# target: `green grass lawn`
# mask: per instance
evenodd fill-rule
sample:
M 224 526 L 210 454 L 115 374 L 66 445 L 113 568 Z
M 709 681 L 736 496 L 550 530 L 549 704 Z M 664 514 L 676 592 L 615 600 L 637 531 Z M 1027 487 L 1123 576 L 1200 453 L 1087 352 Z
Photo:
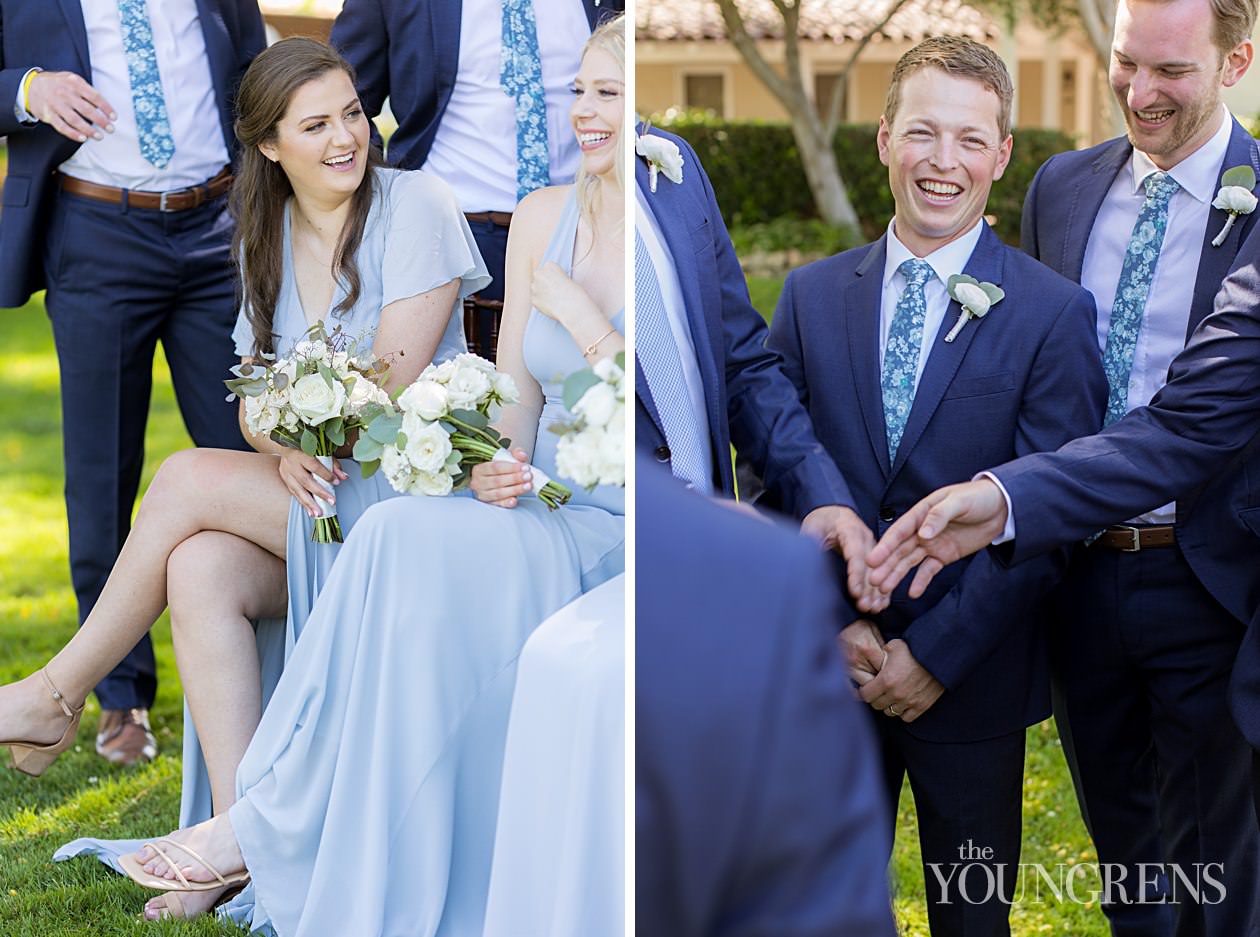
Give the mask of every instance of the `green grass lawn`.
M 1065 867 L 1098 862 L 1082 821 L 1054 723 L 1049 721 L 1028 729 L 1024 795 L 1022 864 L 1042 864 L 1056 884 L 1064 881 L 1068 873 Z M 1011 918 L 1014 936 L 1049 934 L 1076 937 L 1104 937 L 1109 933 L 1096 901 L 1073 901 L 1071 894 L 1086 900 L 1100 885 L 1095 869 L 1082 869 L 1071 893 L 1061 886 L 1061 902 L 1030 869 L 1024 874 L 1024 900 L 1016 902 Z M 899 807 L 898 830 L 891 875 L 898 924 L 904 937 L 929 937 L 924 901 L 924 878 L 918 846 L 916 816 L 907 783 L 903 788 Z M 780 278 L 753 278 L 748 282 L 752 302 L 769 322 L 783 284 Z M 1021 894 L 1017 879 L 1014 893 Z
M 0 769 L 0 935 L 8 937 L 119 937 L 138 934 L 218 935 L 237 932 L 211 921 L 147 923 L 136 921 L 148 893 L 91 859 L 53 865 L 49 860 L 56 847 L 79 836 L 140 837 L 167 833 L 178 820 L 182 708 L 166 616 L 154 631 L 160 674 L 159 696 L 151 717 L 163 754 L 150 766 L 130 770 L 111 767 L 93 753 L 92 742 L 99 709 L 91 698 L 77 745 L 39 779 Z M 0 490 L 0 681 L 9 681 L 38 669 L 76 630 L 76 606 L 69 580 L 64 508 L 57 364 L 43 307 L 37 300 L 20 311 L 0 310 L 0 456 L 4 466 Z M 190 445 L 182 426 L 164 361 L 156 368 L 154 399 L 147 440 L 145 485 L 166 453 Z

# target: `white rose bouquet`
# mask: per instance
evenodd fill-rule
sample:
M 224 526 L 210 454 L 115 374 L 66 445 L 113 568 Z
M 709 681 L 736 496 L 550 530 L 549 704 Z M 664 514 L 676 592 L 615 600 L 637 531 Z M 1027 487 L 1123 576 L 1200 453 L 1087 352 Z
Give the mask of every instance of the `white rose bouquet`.
M 557 449 L 557 468 L 560 474 L 589 490 L 599 485 L 625 486 L 625 354 L 620 352 L 615 359 L 602 359 L 593 368 L 577 372 L 566 380 L 564 390 L 565 405 L 575 417 L 571 423 L 552 425 L 551 430 L 562 436 Z
M 287 357 L 258 364 L 242 364 L 231 368 L 234 378 L 224 382 L 230 391 L 227 400 L 244 399 L 247 427 L 254 436 L 265 435 L 287 447 L 299 448 L 331 468 L 334 451 L 345 443 L 348 435 L 379 414 L 393 408 L 380 384 L 389 368 L 371 352 L 366 336 L 352 342 L 338 326 L 329 336 L 322 321 L 309 328 Z M 324 512 L 315 522 L 312 540 L 322 543 L 342 542 L 342 534 L 334 506 L 320 499 L 315 500 Z M 329 484 L 316 476 L 320 483 L 331 490 Z
M 354 455 L 369 476 L 379 467 L 393 488 L 400 493 L 441 496 L 468 485 L 473 466 L 487 461 L 515 461 L 507 450 L 512 444 L 489 425 L 499 418 L 502 406 L 517 403 L 518 391 L 510 376 L 496 370 L 491 362 L 467 352 L 439 365 L 431 365 L 397 397 L 397 411 L 377 414 L 368 423 L 355 446 Z M 568 501 L 572 492 L 533 469 L 533 493 L 553 510 Z

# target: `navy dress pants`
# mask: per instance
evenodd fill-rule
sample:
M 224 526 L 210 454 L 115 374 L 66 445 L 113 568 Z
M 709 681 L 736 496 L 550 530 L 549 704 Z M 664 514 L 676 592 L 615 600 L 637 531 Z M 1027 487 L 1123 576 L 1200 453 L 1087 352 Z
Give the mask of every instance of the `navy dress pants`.
M 1118 886 L 1101 901 L 1115 937 L 1246 937 L 1260 933 L 1260 837 L 1253 800 L 1252 751 L 1237 728 L 1228 708 L 1228 683 L 1244 627 L 1207 593 L 1176 546 L 1125 553 L 1096 546 L 1079 548 L 1060 590 L 1060 619 L 1052 632 L 1055 716 L 1083 814 L 1102 863 L 1122 864 L 1111 876 Z
M 71 576 L 82 624 L 99 595 L 130 528 L 130 520 L 141 477 L 155 346 L 160 339 L 168 359 L 179 406 L 190 435 L 197 446 L 245 449 L 234 405 L 226 402 L 223 381 L 237 359 L 230 336 L 236 315 L 235 275 L 230 256 L 231 221 L 223 197 L 182 213 L 116 206 L 59 191 L 45 244 L 46 303 L 59 359 Z M 156 668 L 148 635 L 96 689 L 102 709 L 151 707 L 156 691 Z
M 1019 885 L 1025 730 L 968 742 L 934 742 L 917 738 L 901 721 L 871 710 L 881 747 L 884 788 L 892 821 L 887 846 L 891 856 L 898 800 L 904 777 L 908 775 L 916 809 L 932 937 L 1009 937 L 1009 905 Z

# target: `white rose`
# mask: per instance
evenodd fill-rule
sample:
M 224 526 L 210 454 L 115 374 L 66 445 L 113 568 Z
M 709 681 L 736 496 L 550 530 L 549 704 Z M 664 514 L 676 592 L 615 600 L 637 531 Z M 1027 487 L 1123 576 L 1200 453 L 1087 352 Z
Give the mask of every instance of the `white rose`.
M 603 382 L 616 385 L 623 376 L 623 371 L 612 358 L 602 358 L 594 365 L 592 369 L 595 375 Z
M 414 412 L 427 421 L 437 420 L 447 415 L 449 404 L 449 396 L 445 386 L 433 380 L 420 379 L 408 387 L 398 398 L 398 404 L 406 412 Z
M 1240 214 L 1249 214 L 1257 207 L 1257 197 L 1249 190 L 1240 186 L 1223 186 L 1212 203 L 1213 208 Z
M 279 425 L 280 412 L 272 403 L 270 395 L 261 395 L 245 397 L 245 410 L 247 424 L 253 434 L 263 436 L 268 435 Z
M 409 462 L 419 471 L 435 473 L 444 470 L 448 456 L 452 453 L 452 447 L 449 435 L 441 426 L 435 423 L 429 423 L 409 433 L 404 423 L 404 431 L 407 436 L 407 443 L 404 451 Z
M 370 404 L 388 405 L 388 396 L 381 388 L 368 378 L 359 376 L 354 379 L 349 398 L 349 409 L 351 413 L 357 414 Z
M 349 356 L 345 351 L 332 353 L 330 361 L 330 366 L 335 373 L 339 374 L 343 374 L 347 371 L 349 364 Z
M 598 454 L 599 475 L 601 483 L 610 485 L 625 486 L 625 461 L 624 434 L 605 431 L 599 437 Z
M 465 352 L 457 355 L 454 360 L 456 368 L 468 367 L 472 367 L 487 374 L 492 374 L 496 370 L 494 364 L 485 358 L 469 352 Z
M 300 420 L 298 416 L 291 407 L 287 407 L 281 411 L 280 418 L 280 424 L 284 429 L 290 433 L 296 432 L 300 425 Z
M 449 383 L 456 373 L 457 367 L 454 361 L 449 359 L 436 366 L 431 365 L 432 373 L 427 369 L 421 376 L 444 384 Z
M 491 384 L 488 374 L 476 366 L 464 366 L 456 369 L 447 386 L 451 409 L 475 409 L 476 405 L 490 392 Z
M 556 464 L 557 472 L 560 476 L 570 479 L 583 488 L 591 488 L 599 482 L 598 449 L 590 445 L 586 433 L 561 437 L 556 452 Z
M 345 387 L 335 380 L 330 386 L 320 374 L 311 374 L 298 379 L 293 386 L 290 396 L 290 406 L 308 425 L 317 425 L 339 416 L 346 399 Z
M 624 401 L 615 410 L 605 428 L 609 434 L 613 434 L 623 439 L 624 446 L 625 424 L 625 412 Z
M 412 491 L 418 494 L 441 497 L 451 493 L 453 486 L 453 479 L 446 471 L 428 472 L 418 472 L 414 481 Z
M 985 316 L 991 305 L 991 301 L 987 293 L 978 284 L 964 283 L 958 283 L 954 288 L 954 293 L 958 302 L 977 316 Z
M 609 384 L 599 383 L 590 387 L 576 404 L 574 408 L 575 415 L 584 416 L 589 426 L 604 427 L 610 420 L 617 406 L 617 401 L 614 389 Z
M 411 466 L 404 455 L 393 445 L 386 445 L 383 450 L 381 458 L 381 470 L 394 489 L 401 493 L 408 493 L 410 481 Z
M 514 380 L 509 374 L 503 372 L 495 371 L 491 377 L 492 388 L 494 393 L 502 404 L 511 405 L 519 402 L 519 392 Z
M 329 349 L 325 343 L 316 341 L 301 341 L 294 346 L 293 357 L 304 360 L 321 361 L 327 364 L 329 360 Z
M 645 158 L 672 182 L 681 184 L 683 177 L 683 158 L 677 145 L 665 138 L 651 135 L 637 136 L 635 148 L 637 154 Z

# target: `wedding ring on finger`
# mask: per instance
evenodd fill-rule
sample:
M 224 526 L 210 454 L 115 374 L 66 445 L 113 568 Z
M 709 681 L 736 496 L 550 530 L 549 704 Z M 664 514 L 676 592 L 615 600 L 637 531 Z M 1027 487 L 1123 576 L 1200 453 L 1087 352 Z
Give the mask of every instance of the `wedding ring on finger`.
M 894 706 L 890 704 L 885 710 L 886 715 L 890 716 L 895 718 L 900 716 L 901 714 Z

